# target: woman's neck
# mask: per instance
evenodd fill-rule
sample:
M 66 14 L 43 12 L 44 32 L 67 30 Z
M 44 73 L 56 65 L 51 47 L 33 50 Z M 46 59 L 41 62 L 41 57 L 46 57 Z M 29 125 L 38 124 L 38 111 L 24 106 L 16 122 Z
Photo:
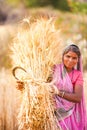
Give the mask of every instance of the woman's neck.
M 67 72 L 69 73 L 75 68 L 69 68 L 65 67 Z

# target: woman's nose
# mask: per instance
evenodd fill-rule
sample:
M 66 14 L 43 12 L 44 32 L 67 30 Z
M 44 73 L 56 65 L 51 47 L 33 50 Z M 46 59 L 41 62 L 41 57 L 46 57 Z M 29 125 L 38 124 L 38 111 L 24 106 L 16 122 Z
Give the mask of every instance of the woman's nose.
M 72 58 L 69 58 L 70 63 L 72 60 Z

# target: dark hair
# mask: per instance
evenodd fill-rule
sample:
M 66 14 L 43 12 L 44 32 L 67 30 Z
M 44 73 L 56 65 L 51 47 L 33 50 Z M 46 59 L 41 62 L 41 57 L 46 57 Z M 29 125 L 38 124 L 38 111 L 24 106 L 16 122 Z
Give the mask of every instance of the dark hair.
M 68 48 L 67 46 L 63 52 L 63 57 L 64 55 L 64 54 L 68 53 L 70 51 L 75 52 L 78 56 L 79 59 L 81 55 L 81 54 L 80 50 L 78 46 L 74 44 L 69 45 Z

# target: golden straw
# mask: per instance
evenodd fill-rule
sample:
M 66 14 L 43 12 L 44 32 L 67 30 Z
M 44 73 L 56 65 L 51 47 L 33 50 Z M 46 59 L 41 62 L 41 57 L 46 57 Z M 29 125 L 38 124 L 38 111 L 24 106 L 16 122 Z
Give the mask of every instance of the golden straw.
M 24 19 L 19 29 L 18 30 L 17 36 L 15 37 L 14 42 L 11 47 L 12 53 L 11 57 L 12 59 L 13 66 L 17 66 L 22 67 L 28 72 L 27 76 L 21 78 L 21 79 L 24 83 L 24 85 L 25 89 L 23 90 L 22 101 L 19 112 L 18 117 L 19 130 L 58 130 L 59 126 L 58 122 L 54 113 L 55 107 L 52 93 L 50 92 L 51 88 L 50 82 L 49 84 L 47 81 L 48 76 L 53 73 L 52 70 L 53 65 L 59 63 L 61 58 L 61 51 L 63 48 L 62 39 L 61 41 L 60 30 L 55 29 L 55 21 L 51 18 L 48 19 L 44 18 L 39 18 L 41 19 L 34 20 L 28 19 Z M 21 73 L 20 74 L 22 77 Z

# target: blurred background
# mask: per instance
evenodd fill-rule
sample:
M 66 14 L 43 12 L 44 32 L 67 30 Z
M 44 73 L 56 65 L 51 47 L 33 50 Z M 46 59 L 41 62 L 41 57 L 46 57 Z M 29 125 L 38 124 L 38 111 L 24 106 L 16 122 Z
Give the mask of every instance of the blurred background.
M 12 64 L 11 66 L 11 61 L 9 57 L 10 53 L 9 48 L 12 42 L 17 30 L 18 23 L 24 18 L 29 17 L 31 16 L 36 18 L 40 16 L 53 16 L 56 20 L 56 28 L 61 29 L 63 37 L 64 37 L 64 44 L 68 45 L 67 44 L 72 41 L 80 47 L 82 54 L 83 62 L 84 82 L 85 98 L 87 99 L 87 79 L 86 81 L 87 73 L 87 24 L 87 0 L 0 0 L 0 130 L 17 130 L 18 128 L 17 117 L 18 107 L 20 103 L 19 98 L 20 100 L 21 92 L 15 89 L 16 85 L 14 77 L 12 75 L 11 70 Z M 87 104 L 87 100 L 86 101 L 86 106 Z

